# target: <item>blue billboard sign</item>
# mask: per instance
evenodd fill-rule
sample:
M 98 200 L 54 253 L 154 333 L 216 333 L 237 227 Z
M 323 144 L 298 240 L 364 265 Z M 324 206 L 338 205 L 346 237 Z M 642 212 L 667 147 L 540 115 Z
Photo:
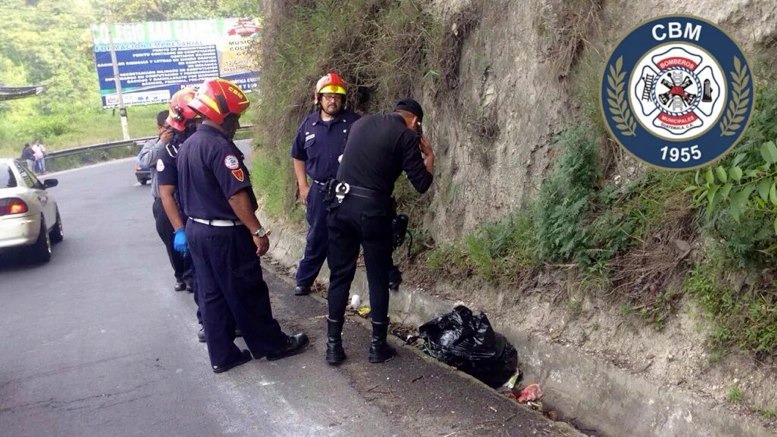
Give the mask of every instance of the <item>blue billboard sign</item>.
M 199 85 L 208 78 L 221 77 L 234 81 L 247 93 L 257 87 L 259 75 L 255 56 L 250 55 L 252 44 L 261 32 L 256 19 L 237 18 L 230 19 L 196 20 L 104 25 L 92 26 L 95 58 L 103 107 L 108 108 L 116 107 L 118 103 L 111 52 L 111 38 L 116 57 L 121 85 L 122 97 L 125 106 L 167 102 L 174 93 L 184 87 Z

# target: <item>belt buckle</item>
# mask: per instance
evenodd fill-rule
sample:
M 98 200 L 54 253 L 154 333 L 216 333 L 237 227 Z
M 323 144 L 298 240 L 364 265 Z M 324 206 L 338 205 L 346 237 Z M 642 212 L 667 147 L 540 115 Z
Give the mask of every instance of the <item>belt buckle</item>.
M 350 185 L 344 182 L 339 182 L 335 187 L 335 197 L 337 198 L 338 204 L 342 203 L 345 197 L 350 191 Z

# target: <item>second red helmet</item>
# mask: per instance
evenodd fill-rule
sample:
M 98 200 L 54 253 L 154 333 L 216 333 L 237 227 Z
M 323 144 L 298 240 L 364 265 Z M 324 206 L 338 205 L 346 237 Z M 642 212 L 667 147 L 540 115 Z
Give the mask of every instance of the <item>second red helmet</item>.
M 166 123 L 178 131 L 184 131 L 186 121 L 196 118 L 198 115 L 189 105 L 190 101 L 194 98 L 196 91 L 193 87 L 188 87 L 180 90 L 173 95 L 169 103 L 169 115 Z
M 220 125 L 223 123 L 225 118 L 232 114 L 239 116 L 249 107 L 250 103 L 245 93 L 234 83 L 228 80 L 220 78 L 207 80 L 201 85 L 193 99 L 188 104 L 189 107 L 206 118 Z

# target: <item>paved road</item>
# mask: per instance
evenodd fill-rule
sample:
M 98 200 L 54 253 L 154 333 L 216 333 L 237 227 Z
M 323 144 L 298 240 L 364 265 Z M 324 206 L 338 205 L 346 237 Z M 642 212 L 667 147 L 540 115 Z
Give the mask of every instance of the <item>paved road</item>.
M 338 369 L 325 365 L 324 303 L 312 297 L 297 298 L 289 294 L 289 280 L 267 272 L 276 317 L 289 332 L 304 329 L 310 334 L 312 345 L 304 354 L 274 362 L 257 360 L 218 376 L 211 372 L 204 345 L 196 341 L 195 307 L 190 294 L 173 292 L 173 276 L 153 226 L 149 188 L 136 183 L 129 159 L 57 174 L 61 185 L 51 190 L 60 203 L 66 239 L 55 247 L 51 263 L 36 267 L 7 256 L 0 258 L 0 434 L 11 436 L 81 436 L 350 435 L 574 435 L 564 426 L 554 424 L 446 368 L 427 360 L 409 348 L 401 348 L 399 357 L 381 366 L 367 363 L 368 332 L 361 320 L 348 320 L 344 337 L 349 360 Z

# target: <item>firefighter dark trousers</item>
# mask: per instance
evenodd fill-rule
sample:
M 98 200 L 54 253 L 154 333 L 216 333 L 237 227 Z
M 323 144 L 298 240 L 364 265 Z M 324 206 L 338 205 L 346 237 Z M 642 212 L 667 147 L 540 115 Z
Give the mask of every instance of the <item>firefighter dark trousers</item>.
M 318 275 L 327 255 L 328 232 L 327 231 L 327 211 L 324 199 L 323 186 L 314 182 L 310 189 L 307 201 L 306 218 L 308 226 L 305 251 L 302 259 L 299 264 L 299 268 L 296 275 L 296 285 L 310 288 Z
M 241 351 L 234 343 L 235 327 L 239 328 L 248 347 L 254 358 L 258 359 L 281 348 L 287 338 L 272 314 L 268 288 L 264 280 L 260 263 L 252 237 L 246 226 L 214 227 L 188 220 L 186 227 L 186 233 L 197 277 L 197 289 L 210 361 L 213 366 L 222 366 L 232 363 L 241 358 Z

